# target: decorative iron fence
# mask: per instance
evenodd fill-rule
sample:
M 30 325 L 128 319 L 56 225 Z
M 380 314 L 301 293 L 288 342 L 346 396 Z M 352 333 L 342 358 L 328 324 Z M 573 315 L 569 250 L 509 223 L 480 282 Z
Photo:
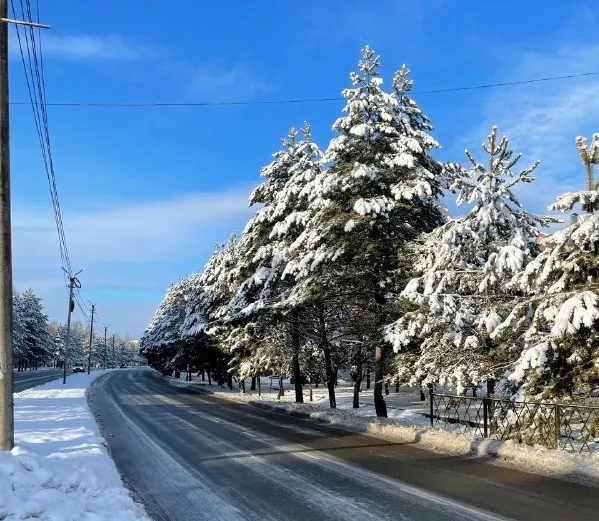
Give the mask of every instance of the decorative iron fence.
M 550 448 L 567 450 L 577 452 L 592 452 L 599 451 L 599 407 L 570 404 L 559 404 L 536 402 L 522 402 L 488 398 L 483 399 L 472 397 L 430 393 L 430 417 L 431 428 L 439 428 L 474 434 L 479 437 L 506 440 L 510 439 L 530 445 L 542 445 Z

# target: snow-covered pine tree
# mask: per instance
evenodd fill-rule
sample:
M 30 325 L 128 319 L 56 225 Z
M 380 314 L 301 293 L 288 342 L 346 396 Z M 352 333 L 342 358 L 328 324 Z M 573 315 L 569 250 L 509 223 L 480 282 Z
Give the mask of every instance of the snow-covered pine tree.
M 225 244 L 219 244 L 205 266 L 199 277 L 194 279 L 189 292 L 189 299 L 181 332 L 184 337 L 189 337 L 205 330 L 206 323 L 221 320 L 227 312 L 227 305 L 237 290 L 236 286 L 238 278 L 238 265 L 242 250 L 237 234 L 233 233 Z
M 395 76 L 392 94 L 383 91 L 379 70 L 380 60 L 373 49 L 365 47 L 359 65 L 359 72 L 350 75 L 353 87 L 342 91 L 346 102 L 344 113 L 332 127 L 339 134 L 330 143 L 325 158 L 330 168 L 311 186 L 311 204 L 314 214 L 300 238 L 294 244 L 294 257 L 286 269 L 301 282 L 297 287 L 298 292 L 306 296 L 316 293 L 324 294 L 340 290 L 346 299 L 352 296 L 371 309 L 378 318 L 379 339 L 376 350 L 375 408 L 378 416 L 386 416 L 386 406 L 382 395 L 384 350 L 382 326 L 389 321 L 389 307 L 400 281 L 406 277 L 403 251 L 406 245 L 424 231 L 430 231 L 444 221 L 437 199 L 440 193 L 442 166 L 429 155 L 438 145 L 429 133 L 431 128 L 428 120 L 409 96 L 412 86 L 408 69 L 404 67 Z
M 545 250 L 514 279 L 511 285 L 525 295 L 493 335 L 522 347 L 521 355 L 506 374 L 503 383 L 508 394 L 523 398 L 540 397 L 557 397 L 596 394 L 599 389 L 599 212 L 599 188 L 592 169 L 599 163 L 599 134 L 594 134 L 590 148 L 583 137 L 578 137 L 576 141 L 586 174 L 586 190 L 561 194 L 549 209 L 569 213 L 578 203 L 585 212 L 570 225 L 547 237 Z
M 37 367 L 42 363 L 49 362 L 53 357 L 52 353 L 54 345 L 49 329 L 47 316 L 44 314 L 41 300 L 30 288 L 21 293 L 14 291 L 13 296 L 13 349 L 15 357 L 15 364 L 18 368 Z
M 28 346 L 31 359 L 29 363 L 36 367 L 41 363 L 47 362 L 51 355 L 52 347 L 53 342 L 48 327 L 48 317 L 44 314 L 41 299 L 34 293 L 32 289 L 28 289 L 20 295 L 22 302 L 25 325 L 25 341 Z
M 150 365 L 164 371 L 172 369 L 182 350 L 187 346 L 183 337 L 182 328 L 186 315 L 187 308 L 190 297 L 190 289 L 200 276 L 195 273 L 168 287 L 163 300 L 155 312 L 140 341 L 140 352 L 147 357 Z
M 242 253 L 239 259 L 238 270 L 240 282 L 237 293 L 228 306 L 229 320 L 238 322 L 238 327 L 244 328 L 243 323 L 263 321 L 269 325 L 275 318 L 289 334 L 292 347 L 290 364 L 295 384 L 296 402 L 303 402 L 302 379 L 300 365 L 301 339 L 299 335 L 302 306 L 289 297 L 293 293 L 294 281 L 292 276 L 282 277 L 290 246 L 301 232 L 310 216 L 307 187 L 321 172 L 320 161 L 323 155 L 318 147 L 312 140 L 310 126 L 306 123 L 300 132 L 292 128 L 283 143 L 284 148 L 273 155 L 274 161 L 260 171 L 265 180 L 253 193 L 249 205 L 262 204 L 255 215 L 247 224 L 241 239 Z M 238 356 L 242 354 L 249 355 L 246 346 L 241 344 L 236 351 Z
M 537 242 L 539 228 L 548 223 L 548 219 L 536 217 L 525 210 L 512 190 L 519 184 L 532 182 L 537 162 L 517 173 L 513 171 L 522 156 L 513 154 L 507 138 L 498 139 L 497 128 L 493 127 L 483 148 L 488 155 L 486 164 L 480 163 L 466 150 L 471 169 L 467 171 L 458 165 L 449 165 L 455 176 L 453 187 L 458 192 L 457 205 L 472 205 L 465 217 L 452 220 L 430 233 L 422 244 L 415 246 L 419 259 L 416 266 L 421 275 L 411 280 L 402 293 L 407 312 L 387 329 L 387 337 L 400 354 L 402 376 L 415 384 L 438 383 L 462 391 L 467 387 L 497 378 L 505 369 L 506 355 L 489 336 L 499 324 L 513 302 L 513 296 L 506 292 L 505 287 L 512 277 L 540 252 Z
M 29 355 L 29 349 L 26 340 L 26 317 L 22 298 L 20 293 L 15 290 L 13 292 L 13 343 L 14 365 L 20 370 L 25 365 Z
M 197 365 L 215 371 L 219 380 L 223 378 L 228 366 L 230 358 L 225 340 L 230 333 L 230 328 L 226 323 L 227 304 L 235 293 L 237 286 L 238 260 L 241 254 L 241 248 L 239 240 L 236 234 L 232 234 L 227 243 L 218 245 L 199 276 L 194 278 L 189 287 L 184 319 L 180 329 L 182 338 L 190 345 L 190 355 Z

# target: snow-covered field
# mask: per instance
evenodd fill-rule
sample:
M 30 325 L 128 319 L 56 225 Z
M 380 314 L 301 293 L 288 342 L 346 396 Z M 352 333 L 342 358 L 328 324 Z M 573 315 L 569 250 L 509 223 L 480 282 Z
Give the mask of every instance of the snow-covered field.
M 114 464 L 107 453 L 95 422 L 87 404 L 86 391 L 92 380 L 103 372 L 98 370 L 89 376 L 81 373 L 69 376 L 65 386 L 61 379 L 15 394 L 15 448 L 10 452 L 0 452 L 0 520 L 35 519 L 46 521 L 94 521 L 117 520 L 121 521 L 148 520 L 143 508 L 133 501 L 124 487 Z

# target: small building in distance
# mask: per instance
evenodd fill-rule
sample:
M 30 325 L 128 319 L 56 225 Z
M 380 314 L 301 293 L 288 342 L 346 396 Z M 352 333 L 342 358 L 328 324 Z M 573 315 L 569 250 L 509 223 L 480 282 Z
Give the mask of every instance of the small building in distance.
M 539 232 L 536 239 L 537 244 L 539 244 L 541 251 L 545 250 L 546 246 L 546 242 L 547 238 L 551 236 L 551 234 L 543 233 L 544 232 Z M 570 217 L 570 221 L 569 225 L 574 224 L 576 223 L 578 219 L 578 215 L 577 213 L 573 213 Z

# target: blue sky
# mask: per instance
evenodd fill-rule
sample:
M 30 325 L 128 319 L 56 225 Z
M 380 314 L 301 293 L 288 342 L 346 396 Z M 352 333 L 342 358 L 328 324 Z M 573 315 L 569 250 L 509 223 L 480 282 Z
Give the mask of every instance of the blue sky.
M 338 96 L 349 84 L 348 73 L 354 69 L 364 43 L 380 52 L 386 81 L 405 62 L 412 70 L 416 91 L 509 81 L 599 70 L 599 17 L 592 1 L 531 0 L 490 3 L 471 1 L 345 0 L 202 2 L 182 0 L 171 5 L 138 0 L 74 3 L 70 0 L 40 0 L 41 19 L 53 27 L 42 34 L 48 102 L 175 102 L 244 101 Z M 82 269 L 83 296 L 97 302 L 98 318 L 119 332 L 139 336 L 169 283 L 203 266 L 217 241 L 224 241 L 233 230 L 241 230 L 251 211 L 247 207 L 247 197 L 289 128 L 310 120 L 315 138 L 324 149 L 332 135 L 331 126 L 343 106 L 342 102 L 247 107 L 109 108 L 49 107 L 49 115 L 58 187 L 73 267 Z M 443 147 L 437 155 L 442 160 L 462 161 L 466 146 L 477 155 L 492 123 L 508 135 L 527 163 L 541 158 L 537 184 L 526 187 L 521 196 L 531 210 L 542 213 L 557 193 L 578 186 L 582 179 L 573 137 L 599 131 L 599 80 L 598 76 L 522 86 L 414 96 L 435 125 L 435 136 Z M 30 108 L 16 105 L 11 108 L 11 134 L 15 284 L 18 289 L 32 288 L 43 298 L 51 319 L 65 320 L 66 298 L 49 195 Z M 28 100 L 15 37 L 11 39 L 11 97 L 14 102 Z

